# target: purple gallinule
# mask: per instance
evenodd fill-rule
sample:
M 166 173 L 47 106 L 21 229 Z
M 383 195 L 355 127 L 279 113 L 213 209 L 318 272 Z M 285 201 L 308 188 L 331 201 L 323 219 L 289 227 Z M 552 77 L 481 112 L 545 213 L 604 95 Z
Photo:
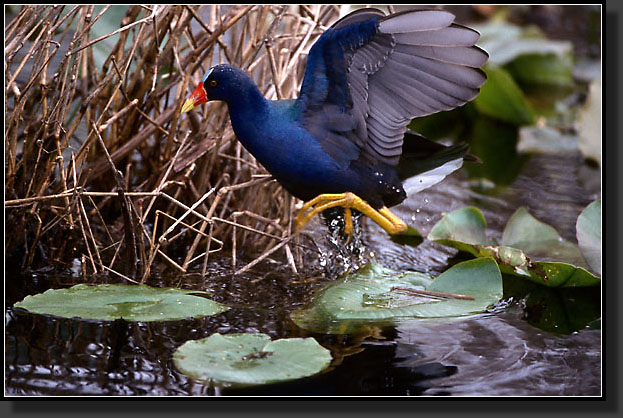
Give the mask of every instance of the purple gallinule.
M 351 210 L 359 211 L 372 219 L 391 235 L 406 231 L 407 225 L 388 209 L 407 198 L 396 168 L 403 152 L 423 161 L 418 171 L 425 173 L 456 159 L 462 163 L 467 151 L 467 145 L 444 146 L 425 139 L 406 130 L 411 119 L 461 106 L 475 97 L 487 76 L 479 69 L 488 59 L 487 53 L 475 46 L 480 34 L 469 28 L 453 23 L 455 15 L 441 10 L 415 10 L 386 16 L 381 10 L 366 8 L 351 13 L 339 20 L 323 33 L 310 49 L 299 98 L 292 100 L 266 100 L 251 78 L 239 68 L 226 64 L 217 65 L 208 70 L 199 85 L 183 104 L 182 113 L 210 100 L 220 100 L 227 103 L 234 132 L 243 145 L 290 194 L 306 202 L 295 220 L 301 229 L 313 216 L 328 209 L 339 207 L 344 209 L 346 235 L 352 232 Z M 461 165 L 453 164 L 450 172 Z

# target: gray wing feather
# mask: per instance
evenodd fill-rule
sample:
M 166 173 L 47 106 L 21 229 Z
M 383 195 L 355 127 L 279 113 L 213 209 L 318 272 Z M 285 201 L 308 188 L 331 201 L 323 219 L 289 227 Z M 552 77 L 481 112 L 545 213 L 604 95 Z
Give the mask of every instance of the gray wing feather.
M 354 141 L 364 152 L 375 159 L 394 165 L 398 162 L 407 125 L 411 119 L 462 105 L 476 96 L 487 77 L 479 68 L 487 61 L 489 55 L 474 45 L 479 37 L 478 32 L 453 23 L 455 17 L 450 13 L 438 10 L 421 10 L 402 13 L 382 18 L 378 27 L 378 33 L 366 44 L 352 52 L 347 58 L 349 68 L 347 76 L 352 104 L 351 112 L 356 124 Z
M 456 25 L 453 25 L 446 28 L 428 31 L 420 31 L 408 33 L 400 33 L 394 35 L 397 43 L 403 44 L 414 45 L 441 46 L 473 46 L 479 38 L 479 33 L 470 29 Z
M 384 33 L 408 33 L 416 31 L 432 30 L 444 28 L 450 25 L 456 17 L 451 13 L 439 10 L 423 10 L 418 12 L 419 15 L 417 20 L 413 19 L 410 12 L 405 12 L 394 15 L 392 18 L 382 21 L 379 26 L 379 30 Z

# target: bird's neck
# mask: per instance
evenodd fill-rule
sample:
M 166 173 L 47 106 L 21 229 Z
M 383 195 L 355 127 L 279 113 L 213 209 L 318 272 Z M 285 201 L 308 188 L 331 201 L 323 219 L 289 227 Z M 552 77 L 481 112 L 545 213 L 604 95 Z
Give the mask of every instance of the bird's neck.
M 227 102 L 232 126 L 238 138 L 247 149 L 254 148 L 252 143 L 261 139 L 260 131 L 262 130 L 269 112 L 269 103 L 263 96 L 255 84 L 253 84 L 244 89 L 241 89 L 240 93 Z
M 227 102 L 229 107 L 230 113 L 233 123 L 233 115 L 239 115 L 257 114 L 266 111 L 267 101 L 254 83 L 249 82 L 242 88 L 238 89 L 237 93 Z

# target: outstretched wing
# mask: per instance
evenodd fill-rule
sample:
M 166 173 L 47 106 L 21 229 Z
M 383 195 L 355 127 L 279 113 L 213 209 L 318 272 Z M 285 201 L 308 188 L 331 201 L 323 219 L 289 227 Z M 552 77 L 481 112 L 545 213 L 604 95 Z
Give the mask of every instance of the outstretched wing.
M 401 155 L 404 134 L 411 119 L 460 106 L 473 99 L 487 78 L 479 68 L 489 59 L 487 53 L 475 46 L 479 33 L 466 27 L 452 23 L 455 15 L 441 10 L 419 10 L 403 12 L 388 16 L 376 9 L 362 9 L 348 15 L 337 22 L 320 37 L 310 51 L 299 99 L 302 123 L 336 160 L 343 163 L 359 157 L 360 152 L 374 160 L 396 165 Z

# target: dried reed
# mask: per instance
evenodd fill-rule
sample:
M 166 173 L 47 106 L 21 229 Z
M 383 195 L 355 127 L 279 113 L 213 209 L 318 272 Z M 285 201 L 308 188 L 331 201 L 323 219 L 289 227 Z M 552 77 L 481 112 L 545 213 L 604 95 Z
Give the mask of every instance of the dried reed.
M 292 233 L 293 200 L 235 140 L 224 104 L 212 103 L 190 114 L 180 115 L 181 104 L 209 66 L 227 61 L 248 71 L 268 98 L 295 98 L 302 77 L 306 53 L 317 36 L 340 14 L 338 6 L 104 6 L 96 11 L 95 6 L 26 6 L 4 10 L 14 14 L 5 26 L 5 212 L 8 225 L 5 246 L 8 261 L 24 269 L 45 266 L 70 266 L 74 259 L 83 260 L 83 274 L 111 272 L 130 281 L 145 282 L 162 262 L 182 272 L 202 266 L 205 275 L 208 256 L 225 249 L 230 251 L 234 269 L 243 256 L 249 263 L 236 270 L 243 273 L 270 256 L 280 255 L 295 273 L 300 268 L 301 254 L 310 249 L 301 237 Z M 102 34 L 100 28 L 124 12 L 114 29 Z

